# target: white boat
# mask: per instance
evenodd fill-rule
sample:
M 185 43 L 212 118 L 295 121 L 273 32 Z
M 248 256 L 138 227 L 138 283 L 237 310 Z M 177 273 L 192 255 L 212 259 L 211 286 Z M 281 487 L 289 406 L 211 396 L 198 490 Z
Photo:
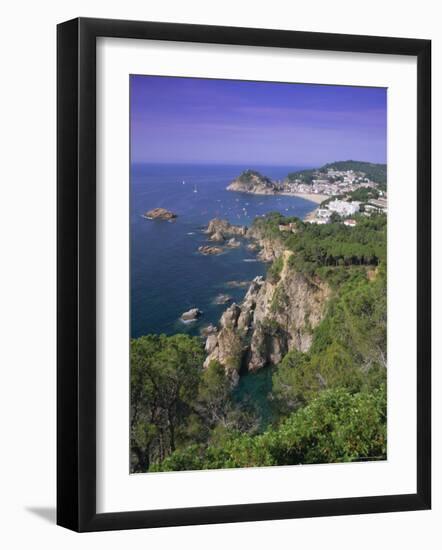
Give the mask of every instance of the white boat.
M 198 192 L 196 185 L 194 185 L 194 187 L 193 192 L 196 193 Z

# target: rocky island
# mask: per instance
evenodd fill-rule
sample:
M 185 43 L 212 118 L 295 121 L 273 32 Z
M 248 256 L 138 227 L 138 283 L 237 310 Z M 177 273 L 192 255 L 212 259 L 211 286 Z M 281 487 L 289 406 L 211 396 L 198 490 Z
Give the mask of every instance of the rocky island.
M 216 246 L 202 245 L 198 247 L 198 252 L 204 255 L 218 255 L 223 253 L 224 249 L 222 247 Z
M 213 218 L 209 223 L 207 227 L 204 231 L 209 237 L 209 241 L 219 243 L 215 245 L 202 245 L 198 247 L 198 252 L 204 255 L 218 255 L 226 251 L 226 249 L 231 249 L 240 247 L 242 243 L 235 237 L 247 237 L 248 228 L 245 226 L 239 226 L 231 224 L 226 220 L 217 218 Z
M 174 213 L 164 208 L 155 208 L 153 209 L 148 211 L 142 216 L 146 218 L 146 219 L 153 220 L 160 220 L 169 221 L 174 220 L 177 218 L 177 214 Z
M 191 309 L 185 312 L 181 315 L 181 320 L 185 322 L 188 322 L 195 321 L 202 315 L 202 311 L 200 309 L 196 308 L 191 308 Z

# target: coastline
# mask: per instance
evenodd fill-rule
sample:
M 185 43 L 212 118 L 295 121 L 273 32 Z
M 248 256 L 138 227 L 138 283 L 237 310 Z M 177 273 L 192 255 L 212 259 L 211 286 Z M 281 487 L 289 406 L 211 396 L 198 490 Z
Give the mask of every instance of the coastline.
M 133 235 L 131 310 L 131 335 L 135 338 L 144 334 L 163 333 L 170 335 L 178 332 L 198 336 L 201 327 L 206 324 L 218 324 L 223 307 L 211 303 L 218 292 L 222 292 L 226 281 L 251 281 L 257 276 L 266 274 L 267 264 L 256 258 L 256 251 L 246 248 L 250 241 L 245 241 L 243 246 L 231 249 L 226 248 L 224 253 L 205 256 L 197 251 L 199 246 L 221 244 L 214 241 L 207 241 L 207 236 L 201 232 L 213 218 L 226 219 L 232 224 L 251 226 L 252 222 L 266 213 L 276 211 L 302 219 L 316 204 L 309 202 L 293 200 L 289 197 L 267 194 L 253 197 L 245 193 L 226 193 L 226 183 L 231 176 L 232 168 L 228 167 L 217 172 L 210 184 L 205 184 L 208 178 L 206 166 L 198 166 L 180 170 L 166 166 L 154 167 L 143 166 L 135 175 L 133 185 L 132 205 L 136 204 L 135 215 L 131 228 Z M 176 220 L 167 221 L 148 219 L 147 212 L 159 204 L 179 216 Z M 194 306 L 199 307 L 204 313 L 199 321 L 187 324 L 182 323 L 178 320 L 182 312 Z M 168 302 L 156 309 L 146 307 L 147 302 L 155 303 L 163 289 Z M 234 301 L 238 303 L 243 299 L 248 287 L 230 290 Z M 152 191 L 158 183 L 162 186 L 162 193 L 169 198 L 160 204 Z M 160 280 L 154 285 L 148 283 L 157 273 L 161 273 Z M 194 181 L 198 187 L 198 193 L 194 195 L 192 185 Z M 179 272 L 182 278 L 179 282 L 175 275 Z M 274 177 L 283 177 L 277 171 Z M 144 185 L 142 181 L 148 181 L 150 185 Z M 186 185 L 180 183 L 185 177 Z

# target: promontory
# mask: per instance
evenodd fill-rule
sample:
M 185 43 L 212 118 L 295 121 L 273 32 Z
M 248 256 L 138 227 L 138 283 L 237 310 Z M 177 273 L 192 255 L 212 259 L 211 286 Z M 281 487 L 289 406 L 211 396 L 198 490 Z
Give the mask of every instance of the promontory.
M 277 193 L 280 190 L 278 184 L 274 182 L 269 178 L 254 170 L 248 170 L 245 171 L 228 185 L 227 190 L 264 195 Z

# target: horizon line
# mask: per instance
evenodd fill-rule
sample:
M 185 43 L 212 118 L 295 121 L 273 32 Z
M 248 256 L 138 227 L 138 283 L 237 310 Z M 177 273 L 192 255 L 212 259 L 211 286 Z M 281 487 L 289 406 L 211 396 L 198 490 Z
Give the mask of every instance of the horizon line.
M 139 160 L 130 160 L 130 164 L 144 164 L 167 165 L 199 165 L 203 166 L 207 165 L 230 166 L 242 166 L 247 165 L 251 167 L 254 166 L 277 166 L 282 167 L 299 166 L 308 168 L 308 167 L 312 168 L 321 167 L 328 164 L 333 164 L 341 162 L 357 162 L 373 164 L 386 165 L 387 167 L 387 162 L 382 162 L 369 160 L 353 159 L 341 159 L 339 160 L 327 161 L 313 164 L 309 163 L 305 164 L 296 162 L 286 163 L 277 163 L 273 164 L 258 162 L 251 162 L 247 161 L 241 162 L 217 161 L 206 161 L 202 162 L 196 161 L 161 161 Z

